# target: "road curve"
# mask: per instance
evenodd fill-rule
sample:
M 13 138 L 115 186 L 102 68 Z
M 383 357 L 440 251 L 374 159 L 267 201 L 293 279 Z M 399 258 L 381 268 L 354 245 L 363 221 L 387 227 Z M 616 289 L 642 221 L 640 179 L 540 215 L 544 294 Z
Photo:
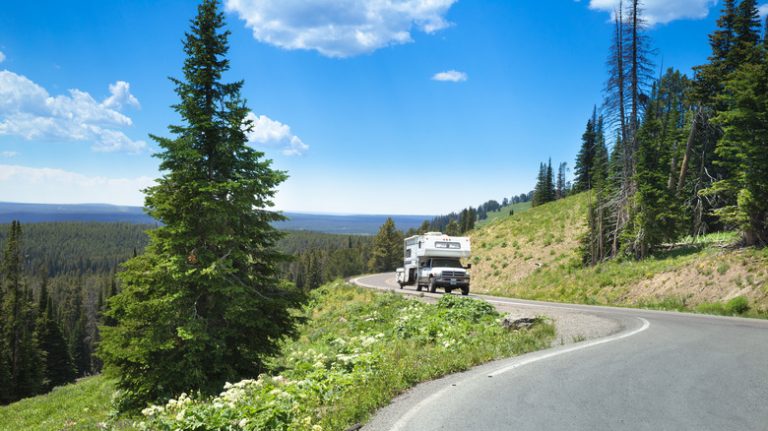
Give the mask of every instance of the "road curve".
M 417 386 L 380 411 L 363 429 L 367 431 L 401 431 L 594 430 L 749 430 L 768 431 L 768 321 L 633 309 L 551 303 L 472 295 L 495 304 L 546 310 L 571 310 L 621 322 L 622 330 L 609 336 L 554 348 L 484 365 L 471 370 Z M 366 287 L 416 294 L 413 288 L 398 289 L 392 273 L 354 278 L 353 283 Z

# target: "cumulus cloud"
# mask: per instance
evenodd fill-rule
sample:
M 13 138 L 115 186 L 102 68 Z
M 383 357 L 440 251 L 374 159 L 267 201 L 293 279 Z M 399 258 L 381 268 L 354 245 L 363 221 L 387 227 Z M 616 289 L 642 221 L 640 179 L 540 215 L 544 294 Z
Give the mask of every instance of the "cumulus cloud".
M 768 3 L 761 5 L 758 7 L 759 13 L 762 18 L 766 18 L 767 15 L 768 17 Z
M 5 54 L 1 51 L 0 52 L 0 63 L 2 63 L 6 58 Z
M 300 138 L 292 133 L 290 127 L 278 121 L 273 120 L 265 115 L 258 116 L 250 112 L 245 119 L 251 121 L 251 129 L 247 134 L 248 142 L 253 145 L 259 145 L 276 146 L 282 148 L 282 153 L 287 156 L 301 155 L 309 149 L 309 146 L 304 143 Z
M 118 81 L 114 84 L 109 85 L 110 96 L 103 101 L 101 105 L 106 108 L 111 109 L 122 109 L 125 105 L 129 105 L 135 108 L 141 108 L 138 100 L 130 91 L 130 83 L 123 81 Z
M 1 152 L 0 153 L 0 157 L 5 158 L 12 158 L 17 156 L 18 154 L 17 152 L 13 151 L 3 151 Z
M 284 49 L 296 49 L 315 50 L 325 56 L 343 58 L 371 52 L 387 46 L 411 42 L 414 29 L 430 34 L 450 26 L 445 16 L 450 8 L 457 0 L 378 0 L 374 1 L 342 0 L 226 0 L 226 10 L 237 14 L 252 31 L 255 39 Z
M 645 18 L 650 25 L 660 24 L 664 24 L 681 19 L 698 19 L 705 18 L 708 14 L 711 7 L 717 3 L 717 0 L 645 0 L 643 7 L 645 11 Z M 612 12 L 618 7 L 619 0 L 590 0 L 589 5 L 591 9 Z
M 89 176 L 64 170 L 48 168 L 37 168 L 22 166 L 0 164 L 0 187 L 3 191 L 3 200 L 21 202 L 60 203 L 71 203 L 100 202 L 121 205 L 143 205 L 143 196 L 141 190 L 154 184 L 154 179 L 144 176 L 133 178 L 113 178 L 98 176 Z
M 448 71 L 440 72 L 433 75 L 432 79 L 436 81 L 449 82 L 461 82 L 465 81 L 469 78 L 466 73 L 453 70 Z
M 4 135 L 17 136 L 27 140 L 56 140 L 92 142 L 92 150 L 105 152 L 122 151 L 133 153 L 138 153 L 146 149 L 147 145 L 144 141 L 131 139 L 119 129 L 132 126 L 132 120 L 118 109 L 126 104 L 138 107 L 138 100 L 130 93 L 128 84 L 120 81 L 110 86 L 110 96 L 100 103 L 88 93 L 75 89 L 69 90 L 67 95 L 52 96 L 43 88 L 26 77 L 3 69 L 0 73 L 0 136 Z

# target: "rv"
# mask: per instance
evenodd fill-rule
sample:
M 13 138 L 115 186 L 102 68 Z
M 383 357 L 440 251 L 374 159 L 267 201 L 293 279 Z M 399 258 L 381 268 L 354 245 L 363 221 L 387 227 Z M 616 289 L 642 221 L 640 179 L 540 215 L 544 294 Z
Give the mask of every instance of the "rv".
M 466 237 L 456 237 L 445 235 L 439 232 L 429 232 L 425 234 L 409 237 L 404 240 L 404 266 L 397 269 L 397 281 L 401 289 L 407 285 L 415 285 L 418 292 L 427 287 L 432 294 L 439 288 L 444 289 L 446 293 L 450 293 L 455 289 L 460 289 L 463 295 L 468 295 L 470 287 L 470 276 L 468 272 L 472 265 L 462 266 L 461 259 L 470 257 L 470 239 Z

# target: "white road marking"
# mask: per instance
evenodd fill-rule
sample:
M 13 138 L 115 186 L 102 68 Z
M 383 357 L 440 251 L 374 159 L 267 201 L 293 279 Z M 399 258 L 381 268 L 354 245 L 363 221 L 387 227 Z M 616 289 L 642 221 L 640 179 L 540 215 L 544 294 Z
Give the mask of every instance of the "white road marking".
M 507 372 L 531 363 L 561 355 L 607 343 L 620 340 L 637 334 L 646 330 L 650 327 L 649 321 L 643 318 L 637 318 L 643 322 L 641 327 L 628 332 L 621 333 L 611 336 L 577 344 L 571 347 L 551 352 L 544 351 L 540 354 L 534 354 L 533 356 L 508 366 L 496 370 L 488 374 L 490 378 Z
M 571 347 L 546 353 L 546 351 L 540 354 L 535 354 L 511 365 L 500 368 L 488 374 L 488 377 L 494 377 L 532 363 L 580 350 L 615 341 L 632 336 L 644 331 L 649 328 L 650 324 L 645 318 L 637 318 L 643 322 L 641 327 L 631 331 L 588 342 L 581 343 Z M 426 406 L 433 403 L 445 393 L 454 386 L 447 386 L 442 389 L 432 394 L 415 405 L 402 416 L 390 429 L 390 431 L 402 431 L 407 424 L 414 417 Z M 467 378 L 476 378 L 476 375 Z

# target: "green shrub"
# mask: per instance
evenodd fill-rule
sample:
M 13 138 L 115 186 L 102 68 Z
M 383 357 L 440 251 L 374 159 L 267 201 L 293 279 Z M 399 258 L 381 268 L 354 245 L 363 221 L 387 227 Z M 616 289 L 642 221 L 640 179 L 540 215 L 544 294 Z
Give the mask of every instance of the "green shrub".
M 750 310 L 748 299 L 743 296 L 738 296 L 733 298 L 726 303 L 725 307 L 729 314 L 743 314 Z
M 299 328 L 300 337 L 284 344 L 281 353 L 269 365 L 275 372 L 227 385 L 219 396 L 210 398 L 183 395 L 163 406 L 151 406 L 143 411 L 145 418 L 141 429 L 162 431 L 233 430 L 316 431 L 345 429 L 387 403 L 400 392 L 416 383 L 461 370 L 482 362 L 546 347 L 554 336 L 554 327 L 543 322 L 527 330 L 508 332 L 498 324 L 499 315 L 493 306 L 485 302 L 456 295 L 445 295 L 434 305 L 392 294 L 372 293 L 337 282 L 313 291 L 311 303 L 305 310 L 306 323 Z

